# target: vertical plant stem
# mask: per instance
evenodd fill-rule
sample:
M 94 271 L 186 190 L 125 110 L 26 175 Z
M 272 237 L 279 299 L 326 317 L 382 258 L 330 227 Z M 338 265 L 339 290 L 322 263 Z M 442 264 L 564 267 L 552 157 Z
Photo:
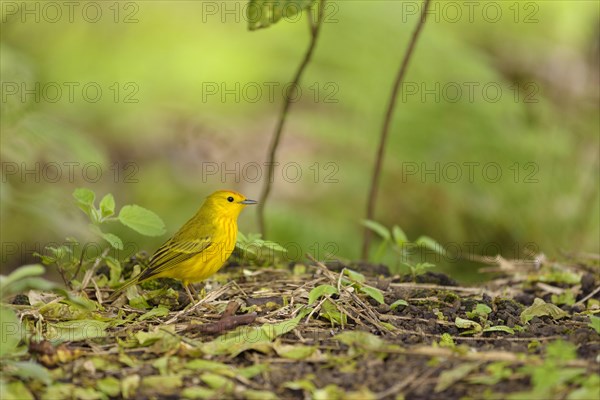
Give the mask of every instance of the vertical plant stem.
M 389 101 L 381 133 L 379 145 L 377 150 L 375 162 L 367 204 L 366 215 L 366 219 L 373 220 L 374 213 L 378 190 L 385 149 L 398 94 L 414 50 L 419 37 L 426 20 L 427 11 L 429 7 L 431 0 L 424 0 L 422 7 L 421 14 L 408 46 L 397 74 Z M 371 233 L 369 228 L 364 228 L 362 252 L 362 260 L 368 260 Z
M 264 239 L 267 235 L 264 216 L 264 211 L 268 197 L 272 189 L 277 152 L 283 130 L 292 101 L 296 96 L 301 78 L 313 55 L 319 35 L 320 30 L 324 17 L 324 11 L 326 0 L 321 0 L 316 23 L 312 17 L 311 10 L 308 10 L 308 18 L 311 37 L 310 43 L 302 61 L 297 70 L 291 85 L 288 88 L 285 93 L 284 103 L 280 113 L 278 122 L 268 150 L 267 173 L 257 207 L 257 212 L 259 231 Z

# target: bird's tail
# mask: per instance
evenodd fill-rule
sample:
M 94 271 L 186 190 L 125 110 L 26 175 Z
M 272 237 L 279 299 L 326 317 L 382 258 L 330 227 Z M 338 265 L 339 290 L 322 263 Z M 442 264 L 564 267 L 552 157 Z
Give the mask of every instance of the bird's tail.
M 139 275 L 136 276 L 125 283 L 119 288 L 112 293 L 108 298 L 107 301 L 112 302 L 117 299 L 122 292 L 131 286 L 139 282 Z

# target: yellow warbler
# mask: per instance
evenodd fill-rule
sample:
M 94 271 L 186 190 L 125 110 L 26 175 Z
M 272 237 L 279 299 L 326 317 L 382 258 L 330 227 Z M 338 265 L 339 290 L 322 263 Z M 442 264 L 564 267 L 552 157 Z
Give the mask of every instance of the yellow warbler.
M 236 192 L 223 190 L 213 193 L 208 197 L 194 216 L 187 222 L 166 242 L 150 258 L 148 268 L 126 283 L 109 297 L 110 301 L 116 299 L 121 291 L 134 284 L 150 279 L 166 277 L 181 280 L 190 299 L 194 301 L 188 286 L 192 283 L 201 281 L 217 272 L 229 257 L 234 249 L 237 235 L 237 219 L 241 211 L 248 205 L 258 203 Z

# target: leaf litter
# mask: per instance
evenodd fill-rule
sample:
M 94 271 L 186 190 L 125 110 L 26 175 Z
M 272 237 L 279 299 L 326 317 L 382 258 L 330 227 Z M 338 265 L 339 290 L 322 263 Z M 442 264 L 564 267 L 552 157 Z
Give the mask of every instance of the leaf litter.
M 97 399 L 124 398 L 341 398 L 450 398 L 593 398 L 600 389 L 598 374 L 600 343 L 599 327 L 600 299 L 598 263 L 546 262 L 531 269 L 512 269 L 511 260 L 497 260 L 500 275 L 479 287 L 461 287 L 443 274 L 429 271 L 417 276 L 370 275 L 368 265 L 327 265 L 312 259 L 304 268 L 231 266 L 207 283 L 207 294 L 195 305 L 185 304 L 185 296 L 174 290 L 135 291 L 124 304 L 123 298 L 112 304 L 95 302 L 98 296 L 108 297 L 108 290 L 90 284 L 86 290 L 66 296 L 39 290 L 2 307 L 3 322 L 15 324 L 7 310 L 12 308 L 20 323 L 15 333 L 2 343 L 1 398 L 58 398 L 71 397 Z M 573 292 L 573 301 L 559 303 L 557 296 Z

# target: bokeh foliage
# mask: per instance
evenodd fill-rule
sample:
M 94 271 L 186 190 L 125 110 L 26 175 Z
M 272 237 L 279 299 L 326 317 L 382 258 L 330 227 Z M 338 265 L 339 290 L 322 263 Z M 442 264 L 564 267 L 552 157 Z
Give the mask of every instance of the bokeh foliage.
M 298 15 L 261 30 L 249 32 L 243 3 L 225 2 L 126 2 L 116 9 L 101 2 L 103 17 L 96 23 L 87 22 L 77 11 L 71 23 L 66 16 L 55 23 L 3 9 L 0 54 L 2 87 L 1 152 L 3 167 L 1 198 L 3 268 L 29 262 L 30 253 L 70 235 L 82 237 L 86 224 L 72 207 L 70 195 L 75 187 L 87 186 L 100 195 L 113 192 L 118 203 L 136 203 L 156 212 L 167 224 L 167 235 L 178 229 L 212 190 L 227 187 L 257 198 L 260 184 L 243 175 L 245 165 L 264 162 L 266 149 L 283 96 L 281 92 L 306 47 L 306 16 Z M 376 220 L 387 226 L 400 225 L 411 238 L 426 234 L 442 244 L 457 243 L 463 251 L 500 252 L 506 257 L 522 256 L 527 242 L 550 255 L 561 250 L 599 251 L 598 22 L 598 3 L 585 1 L 497 2 L 504 16 L 494 23 L 482 18 L 483 3 L 474 11 L 472 23 L 465 13 L 456 23 L 443 1 L 436 1 L 407 76 L 407 84 L 418 84 L 419 93 L 400 98 L 390 138 Z M 411 13 L 407 5 L 418 7 L 418 2 L 386 1 L 331 2 L 318 48 L 302 82 L 302 94 L 289 118 L 279 157 L 281 164 L 297 163 L 303 173 L 299 182 L 292 182 L 296 170 L 279 170 L 267 217 L 271 226 L 269 239 L 324 257 L 328 251 L 349 259 L 357 258 L 362 216 L 376 139 L 393 76 L 418 13 Z M 61 85 L 64 93 L 56 103 L 30 95 L 7 95 L 7 83 L 35 89 L 35 83 Z M 58 162 L 64 175 L 58 181 L 6 173 L 7 163 L 31 169 Z M 492 163 L 500 165 L 503 177 L 496 183 L 484 178 L 481 167 L 470 180 L 464 163 Z M 456 182 L 419 172 L 437 165 L 462 165 L 462 178 Z M 453 94 L 424 95 L 422 88 L 434 89 L 454 82 L 464 90 L 458 102 L 449 101 Z M 91 81 L 102 87 L 103 95 L 97 103 L 85 100 L 80 89 Z M 167 236 L 139 242 L 139 237 L 116 231 L 140 248 L 154 250 Z M 83 178 L 81 166 L 97 162 L 103 175 L 95 183 Z M 497 102 L 486 101 L 480 89 L 489 82 L 503 89 Z M 239 221 L 242 232 L 256 231 L 255 219 L 249 213 Z M 74 100 L 70 101 L 65 82 L 77 82 Z M 477 83 L 474 101 L 469 101 L 466 83 Z M 535 181 L 525 181 L 530 165 L 535 169 Z M 70 180 L 66 163 L 78 163 Z M 262 88 L 262 97 L 253 102 L 255 87 Z M 421 171 L 407 176 L 407 168 L 416 165 Z M 276 84 L 272 100 L 265 83 Z M 207 175 L 207 168 L 217 165 L 219 173 Z M 524 101 L 529 94 L 535 102 Z M 516 181 L 514 165 L 520 173 Z

